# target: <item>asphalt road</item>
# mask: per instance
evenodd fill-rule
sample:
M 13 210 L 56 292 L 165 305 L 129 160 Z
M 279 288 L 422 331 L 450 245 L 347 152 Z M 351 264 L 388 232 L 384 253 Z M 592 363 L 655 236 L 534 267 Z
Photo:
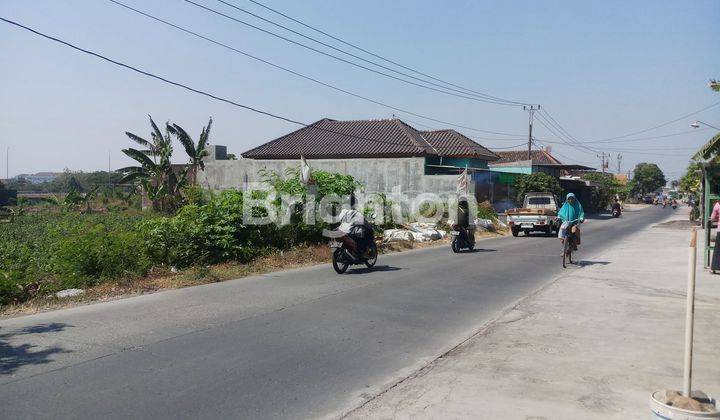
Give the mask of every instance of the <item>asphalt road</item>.
M 480 241 L 478 253 L 453 254 L 447 246 L 381 256 L 374 271 L 355 269 L 340 277 L 327 265 L 283 272 L 0 321 L 0 418 L 313 418 L 339 415 L 462 342 L 507 308 L 562 274 L 568 275 L 588 264 L 613 264 L 596 258 L 603 249 L 631 236 L 640 226 L 660 221 L 673 210 L 652 208 L 623 214 L 621 219 L 596 218 L 584 224 L 579 267 L 562 270 L 558 239 L 539 237 L 502 238 Z

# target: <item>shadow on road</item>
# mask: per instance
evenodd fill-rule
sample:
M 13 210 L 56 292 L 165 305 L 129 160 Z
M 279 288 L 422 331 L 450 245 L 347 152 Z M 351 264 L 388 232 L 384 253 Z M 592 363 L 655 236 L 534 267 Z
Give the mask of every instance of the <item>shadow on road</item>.
M 348 270 L 347 274 L 361 274 L 373 272 L 380 272 L 395 271 L 402 270 L 402 268 L 385 265 L 377 265 L 369 269 L 366 267 Z
M 494 249 L 487 249 L 478 248 L 471 250 L 465 249 L 460 251 L 459 253 L 477 253 L 492 252 L 496 252 L 496 250 Z
M 607 261 L 590 261 L 584 260 L 582 261 L 577 261 L 576 264 L 581 267 L 597 265 L 607 265 L 611 263 Z
M 591 220 L 608 220 L 613 218 L 611 213 L 603 213 L 599 214 L 594 214 L 586 215 L 586 219 Z
M 56 346 L 45 348 L 41 350 L 33 351 L 36 346 L 32 344 L 11 344 L 9 340 L 21 336 L 25 336 L 62 331 L 71 325 L 61 323 L 52 323 L 48 324 L 40 324 L 33 326 L 27 327 L 19 331 L 0 334 L 0 375 L 12 374 L 21 367 L 27 365 L 33 365 L 49 363 L 51 360 L 49 356 L 59 353 L 67 353 L 68 351 Z

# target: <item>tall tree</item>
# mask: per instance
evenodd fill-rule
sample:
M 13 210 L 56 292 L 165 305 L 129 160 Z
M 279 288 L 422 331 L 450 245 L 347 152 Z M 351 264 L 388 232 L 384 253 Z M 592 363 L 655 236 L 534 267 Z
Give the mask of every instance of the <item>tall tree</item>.
M 209 137 L 212 124 L 212 118 L 210 118 L 207 126 L 203 127 L 197 142 L 194 142 L 190 135 L 180 126 L 176 124 L 167 124 L 167 131 L 176 137 L 183 146 L 189 158 L 193 183 L 197 183 L 197 177 L 198 169 L 204 170 L 204 165 L 203 158 L 209 154 L 207 147 L 209 143 Z
M 686 172 L 681 178 L 679 183 L 679 187 L 680 191 L 686 193 L 691 194 L 695 194 L 700 191 L 701 177 L 701 164 L 697 162 L 692 162 L 688 167 Z
M 661 169 L 655 163 L 639 163 L 635 167 L 631 183 L 633 192 L 643 195 L 654 191 L 666 185 L 667 181 Z

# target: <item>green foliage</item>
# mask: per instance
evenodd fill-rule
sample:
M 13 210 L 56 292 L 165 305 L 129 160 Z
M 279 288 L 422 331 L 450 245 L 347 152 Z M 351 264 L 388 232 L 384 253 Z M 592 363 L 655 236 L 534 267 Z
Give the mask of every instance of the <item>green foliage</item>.
M 697 162 L 691 162 L 688 167 L 685 174 L 680 179 L 678 187 L 681 192 L 691 194 L 696 194 L 700 191 L 701 185 L 701 164 Z
M 617 180 L 612 174 L 604 173 L 588 173 L 583 176 L 584 179 L 598 184 L 598 188 L 592 190 L 591 203 L 586 204 L 589 211 L 600 211 L 607 208 L 614 200 L 617 195 L 623 200 L 627 198 L 628 189 Z
M 171 126 L 167 123 L 165 133 L 161 132 L 156 124 L 150 116 L 151 132 L 151 140 L 147 140 L 132 133 L 125 132 L 129 138 L 144 148 L 140 150 L 132 148 L 122 149 L 123 153 L 137 162 L 139 166 L 126 167 L 117 170 L 123 173 L 122 183 L 133 182 L 139 182 L 148 198 L 152 201 L 153 209 L 161 212 L 172 213 L 182 205 L 182 190 L 187 184 L 187 167 L 176 171 L 171 162 L 173 151 Z
M 203 128 L 196 144 L 189 134 L 180 126 L 176 124 L 166 124 L 167 131 L 174 136 L 183 146 L 188 156 L 191 169 L 193 184 L 196 184 L 198 169 L 204 170 L 204 165 L 203 158 L 209 155 L 207 148 L 209 141 L 210 132 L 212 124 L 212 118 L 210 118 L 207 126 Z
M 560 196 L 562 189 L 557 178 L 545 173 L 534 173 L 530 175 L 522 175 L 515 180 L 514 187 L 517 194 L 516 201 L 520 205 L 523 201 L 526 193 L 533 192 L 549 192 Z
M 498 221 L 498 217 L 497 213 L 489 201 L 483 201 L 485 202 L 478 203 L 477 218 L 480 219 L 495 221 Z
M 205 204 L 205 196 L 204 192 L 202 188 L 196 185 L 190 185 L 183 188 L 182 193 L 184 197 L 187 204 L 196 205 L 200 205 Z
M 101 281 L 114 280 L 126 276 L 144 274 L 150 266 L 140 232 L 136 227 L 138 221 L 151 215 L 133 216 L 115 213 L 84 215 L 76 213 L 19 214 L 12 222 L 3 224 L 0 230 L 0 305 L 24 300 L 38 294 L 44 294 L 70 287 L 81 287 L 96 284 Z
M 293 209 L 291 224 L 283 226 L 269 225 L 252 226 L 243 224 L 244 194 L 233 189 L 203 200 L 202 191 L 194 187 L 183 189 L 186 200 L 193 203 L 185 205 L 174 215 L 162 215 L 150 212 L 134 213 L 129 211 L 90 214 L 71 211 L 47 211 L 39 213 L 17 214 L 12 221 L 0 224 L 0 304 L 19 302 L 33 297 L 72 287 L 84 288 L 106 281 L 116 281 L 124 278 L 145 275 L 153 265 L 184 267 L 199 266 L 228 261 L 247 262 L 258 256 L 277 250 L 284 250 L 299 244 L 317 243 L 322 241 L 321 232 L 325 224 L 307 225 L 303 223 L 301 209 Z M 334 194 L 345 195 L 351 193 L 358 185 L 352 177 L 318 171 L 314 174 L 320 194 Z M 286 178 L 267 173 L 268 179 L 282 192 L 306 194 L 306 188 L 299 182 L 297 173 L 291 171 Z M 75 207 L 82 208 L 93 191 L 86 193 L 73 192 L 67 201 Z M 260 209 L 253 209 L 253 215 L 259 216 Z
M 634 170 L 633 177 L 630 183 L 632 192 L 636 194 L 643 195 L 657 190 L 665 185 L 667 181 L 661 169 L 655 163 L 638 163 Z
M 49 250 L 52 260 L 53 271 L 58 281 L 56 288 L 61 289 L 76 287 L 80 288 L 94 285 L 100 282 L 129 276 L 146 274 L 151 265 L 144 249 L 144 243 L 140 233 L 131 226 L 123 224 L 106 223 L 99 220 L 89 220 L 85 223 L 64 226 L 55 234 L 60 234 Z

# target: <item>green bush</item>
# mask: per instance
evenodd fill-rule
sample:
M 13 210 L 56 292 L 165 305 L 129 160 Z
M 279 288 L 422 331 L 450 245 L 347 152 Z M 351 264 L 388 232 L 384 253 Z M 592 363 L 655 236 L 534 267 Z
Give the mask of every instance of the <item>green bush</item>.
M 144 248 L 145 244 L 140 235 L 132 226 L 113 226 L 96 221 L 92 221 L 82 225 L 74 226 L 61 234 L 51 248 L 53 271 L 57 276 L 58 282 L 55 288 L 60 289 L 91 286 L 103 281 L 115 279 L 136 275 L 146 275 L 151 263 Z
M 34 295 L 50 293 L 64 288 L 89 286 L 107 280 L 113 280 L 132 275 L 144 275 L 151 265 L 137 224 L 138 220 L 155 217 L 151 215 L 128 215 L 116 213 L 84 215 L 73 213 L 48 213 L 44 214 L 27 214 L 16 217 L 12 222 L 3 224 L 0 233 L 0 304 L 26 300 Z
M 243 224 L 243 192 L 231 190 L 212 196 L 203 204 L 201 190 L 185 190 L 189 201 L 196 202 L 183 207 L 173 216 L 163 216 L 152 213 L 136 213 L 128 210 L 105 213 L 81 214 L 74 212 L 50 212 L 21 214 L 0 226 L 0 304 L 24 301 L 37 295 L 47 294 L 66 288 L 84 288 L 106 281 L 114 281 L 129 277 L 145 275 L 154 264 L 181 267 L 199 266 L 228 261 L 248 262 L 259 255 L 301 244 L 319 243 L 323 240 L 321 233 L 326 224 L 306 225 L 302 220 L 302 208 L 298 207 L 291 213 L 291 224 L 283 226 L 268 225 L 252 226 Z M 348 195 L 359 185 L 349 176 L 316 171 L 314 175 L 318 186 L 318 199 L 327 194 Z M 283 193 L 306 194 L 305 186 L 299 183 L 296 174 L 290 173 L 288 178 L 276 176 L 273 180 Z M 253 209 L 254 215 L 260 216 L 261 209 Z
M 497 213 L 489 201 L 485 201 L 478 204 L 477 217 L 479 219 L 489 220 L 494 222 L 498 220 L 498 217 Z
M 515 189 L 517 194 L 516 199 L 517 204 L 521 205 L 527 192 L 550 192 L 560 196 L 562 189 L 557 178 L 545 173 L 534 173 L 530 175 L 523 175 L 517 178 L 514 184 Z

